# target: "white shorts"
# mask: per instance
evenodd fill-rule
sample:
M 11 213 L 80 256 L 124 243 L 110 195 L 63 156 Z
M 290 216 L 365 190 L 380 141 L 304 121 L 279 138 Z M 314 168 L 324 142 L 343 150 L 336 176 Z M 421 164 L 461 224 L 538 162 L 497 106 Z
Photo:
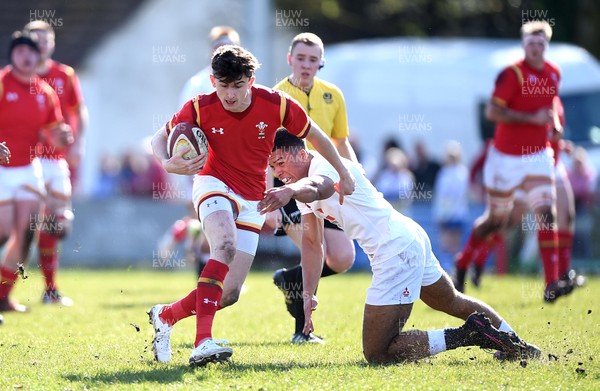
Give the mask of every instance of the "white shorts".
M 41 200 L 45 195 L 44 184 L 42 178 L 41 166 L 38 159 L 33 159 L 30 165 L 15 167 L 8 167 L 0 165 L 0 202 L 4 202 L 18 200 Z
M 387 305 L 409 304 L 415 302 L 420 296 L 421 287 L 431 285 L 439 280 L 443 274 L 443 270 L 432 251 L 430 239 L 422 228 L 416 224 L 418 228 L 415 232 L 416 237 L 408 246 L 397 255 L 385 261 L 371 266 L 373 274 L 372 283 L 367 291 L 366 304 L 378 306 Z
M 198 212 L 199 204 L 206 199 L 214 195 L 222 196 L 230 200 L 232 204 L 237 232 L 237 240 L 236 249 L 255 256 L 259 235 L 265 220 L 265 216 L 260 214 L 257 209 L 258 201 L 249 201 L 237 194 L 220 180 L 214 177 L 205 175 L 197 175 L 194 177 L 193 190 L 193 201 L 196 212 Z
M 42 168 L 42 174 L 47 193 L 52 196 L 63 199 L 69 200 L 72 194 L 72 190 L 70 178 L 70 173 L 68 165 L 65 159 L 49 159 L 41 158 L 40 160 Z
M 549 147 L 539 152 L 532 154 L 519 156 L 506 154 L 499 151 L 491 144 L 484 166 L 483 177 L 485 187 L 491 190 L 502 192 L 511 192 L 521 185 L 526 177 L 541 177 L 554 178 L 554 165 L 553 150 Z

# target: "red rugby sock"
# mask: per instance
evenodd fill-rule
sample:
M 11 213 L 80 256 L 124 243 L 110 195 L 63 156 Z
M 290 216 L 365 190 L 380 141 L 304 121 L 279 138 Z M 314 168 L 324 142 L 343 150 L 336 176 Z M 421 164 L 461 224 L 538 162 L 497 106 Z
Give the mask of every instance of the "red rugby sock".
M 39 265 L 45 280 L 45 289 L 48 290 L 56 289 L 56 283 L 55 279 L 58 266 L 58 238 L 45 232 L 41 231 L 39 235 L 38 245 L 39 257 Z
M 558 280 L 558 251 L 557 247 L 558 239 L 557 231 L 545 229 L 540 229 L 538 232 L 538 239 L 540 254 L 544 270 L 545 279 L 546 285 L 547 285 Z
M 196 333 L 195 346 L 198 346 L 201 341 L 207 338 L 212 338 L 212 326 L 215 314 L 222 296 L 223 288 L 223 282 L 229 270 L 228 265 L 213 259 L 209 259 L 198 281 L 196 297 Z
M 569 272 L 571 268 L 571 257 L 573 241 L 573 233 L 569 231 L 558 231 L 558 262 L 559 276 L 562 276 Z
M 469 237 L 468 241 L 463 250 L 460 254 L 457 260 L 456 267 L 461 270 L 467 270 L 470 264 L 473 260 L 485 242 L 485 239 L 479 238 L 476 234 L 474 230 L 472 230 Z

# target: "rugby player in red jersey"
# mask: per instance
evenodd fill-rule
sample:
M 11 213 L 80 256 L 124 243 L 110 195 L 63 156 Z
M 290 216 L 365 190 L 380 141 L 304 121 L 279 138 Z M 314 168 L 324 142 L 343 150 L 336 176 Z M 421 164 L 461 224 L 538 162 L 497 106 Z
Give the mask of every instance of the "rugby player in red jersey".
M 53 28 L 47 22 L 40 20 L 29 22 L 25 27 L 25 31 L 33 32 L 37 36 L 40 49 L 41 60 L 37 68 L 37 74 L 53 88 L 58 96 L 62 113 L 66 122 L 71 126 L 75 142 L 67 148 L 57 148 L 47 143 L 40 143 L 37 150 L 40 159 L 46 192 L 44 211 L 45 220 L 49 222 L 40 230 L 38 242 L 39 264 L 45 280 L 45 289 L 42 296 L 42 302 L 48 304 L 56 303 L 71 307 L 73 303 L 71 299 L 62 295 L 58 289 L 56 281 L 56 275 L 58 267 L 58 242 L 69 233 L 73 216 L 71 204 L 72 189 L 83 150 L 83 142 L 82 137 L 84 125 L 87 120 L 87 111 L 83 101 L 78 79 L 72 67 L 59 63 L 51 58 L 55 48 L 55 34 Z
M 585 277 L 577 274 L 575 270 L 571 269 L 571 255 L 573 243 L 573 237 L 575 213 L 575 208 L 573 192 L 565 167 L 560 157 L 561 151 L 570 149 L 570 144 L 562 139 L 562 132 L 554 130 L 554 126 L 549 126 L 550 145 L 554 153 L 554 169 L 556 182 L 556 225 L 558 233 L 558 262 L 560 285 L 565 294 L 569 294 L 576 288 L 585 284 Z M 479 251 L 474 257 L 474 272 L 472 276 L 472 280 L 475 286 L 479 286 L 489 252 L 498 245 L 499 240 L 495 240 L 496 236 L 492 236 L 484 245 L 479 247 Z M 527 213 L 527 200 L 522 190 L 516 190 L 513 208 L 506 229 L 518 228 L 524 213 Z M 565 126 L 564 108 L 560 99 L 557 95 L 553 103 L 556 112 L 563 127 Z M 485 153 L 482 157 L 481 167 L 485 161 Z
M 548 127 L 552 126 L 559 131 L 563 130 L 553 107 L 553 98 L 558 95 L 560 76 L 558 68 L 544 59 L 544 53 L 552 34 L 551 26 L 545 21 L 533 21 L 523 25 L 521 29 L 525 58 L 506 68 L 497 77 L 494 91 L 486 112 L 487 119 L 497 123 L 493 142 L 490 147 L 484 169 L 484 183 L 488 195 L 487 208 L 483 216 L 476 220 L 465 248 L 457 256 L 455 283 L 458 290 L 463 291 L 466 270 L 472 259 L 490 236 L 502 229 L 508 220 L 513 204 L 515 191 L 521 188 L 527 195 L 527 201 L 535 217 L 528 229 L 536 229 L 545 276 L 544 301 L 552 302 L 565 293 L 560 287 L 558 271 L 558 240 L 556 226 L 556 198 L 553 151 L 548 145 Z
M 172 326 L 181 319 L 196 313 L 196 338 L 189 362 L 191 366 L 202 366 L 210 362 L 226 362 L 233 352 L 231 348 L 212 340 L 212 323 L 217 310 L 236 302 L 255 255 L 260 231 L 265 219 L 256 208 L 266 189 L 266 172 L 277 129 L 285 127 L 294 135 L 308 140 L 333 165 L 340 175 L 340 181 L 338 185 L 340 202 L 354 190 L 354 178 L 343 164 L 331 141 L 317 125 L 313 123 L 299 104 L 283 93 L 261 86 L 254 85 L 254 73 L 259 65 L 255 57 L 247 50 L 235 45 L 225 45 L 214 51 L 211 63 L 213 73 L 211 79 L 216 92 L 199 95 L 188 101 L 170 121 L 154 135 L 152 142 L 154 152 L 167 172 L 194 176 L 193 200 L 210 247 L 210 258 L 202 272 L 196 289 L 179 301 L 168 305 L 156 305 L 148 312 L 156 333 L 152 348 L 158 361 L 165 362 L 171 359 L 170 336 Z M 167 153 L 167 138 L 171 128 L 181 122 L 192 122 L 202 129 L 209 141 L 209 153 L 189 160 L 182 159 L 183 150 L 169 159 Z
M 64 124 L 57 95 L 49 85 L 37 77 L 35 73 L 40 57 L 40 51 L 35 37 L 26 32 L 15 32 L 12 37 L 9 53 L 11 64 L 0 71 L 0 139 L 10 151 L 10 159 L 0 164 L 0 245 L 5 245 L 0 270 L 0 311 L 12 311 L 25 312 L 28 308 L 9 299 L 9 295 L 17 278 L 18 264 L 27 260 L 29 249 L 36 232 L 45 222 L 39 217 L 43 197 L 45 192 L 41 175 L 41 167 L 39 161 L 35 156 L 35 147 L 42 137 L 57 146 L 64 146 L 73 141 L 69 126 Z

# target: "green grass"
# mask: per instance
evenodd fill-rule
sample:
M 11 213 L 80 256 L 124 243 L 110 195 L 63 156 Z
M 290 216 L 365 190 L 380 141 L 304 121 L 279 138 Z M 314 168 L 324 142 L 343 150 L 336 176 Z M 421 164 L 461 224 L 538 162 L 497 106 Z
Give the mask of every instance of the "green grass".
M 230 339 L 234 352 L 231 364 L 190 369 L 187 364 L 195 333 L 195 323 L 192 317 L 177 324 L 173 336 L 173 358 L 170 364 L 155 364 L 149 345 L 152 339 L 152 331 L 145 312 L 155 303 L 172 301 L 187 293 L 196 284 L 193 272 L 112 271 L 64 270 L 60 276 L 61 288 L 75 300 L 76 306 L 69 308 L 40 305 L 41 279 L 35 272 L 16 286 L 15 297 L 33 308 L 30 314 L 5 314 L 5 324 L 0 327 L 0 389 L 153 389 L 206 389 L 299 390 L 332 389 L 346 390 L 479 389 L 570 389 L 585 390 L 600 389 L 600 279 L 591 279 L 586 287 L 553 305 L 544 305 L 541 300 L 541 279 L 520 277 L 486 278 L 482 290 L 468 290 L 495 307 L 523 337 L 558 357 L 557 361 L 549 360 L 531 361 L 523 368 L 519 362 L 499 363 L 490 354 L 477 348 L 454 350 L 411 364 L 384 366 L 369 366 L 363 359 L 361 345 L 361 326 L 365 290 L 370 282 L 370 274 L 351 274 L 325 279 L 319 289 L 320 304 L 315 316 L 317 332 L 328 340 L 326 346 L 293 346 L 289 345 L 293 323 L 283 305 L 283 297 L 270 281 L 270 274 L 252 272 L 247 281 L 247 290 L 236 305 L 218 313 L 215 320 L 214 337 Z M 459 325 L 463 322 L 429 309 L 418 302 L 408 323 L 409 328 L 428 329 Z M 576 372 L 577 367 L 585 371 L 581 374 Z M 141 328 L 138 333 L 132 323 Z

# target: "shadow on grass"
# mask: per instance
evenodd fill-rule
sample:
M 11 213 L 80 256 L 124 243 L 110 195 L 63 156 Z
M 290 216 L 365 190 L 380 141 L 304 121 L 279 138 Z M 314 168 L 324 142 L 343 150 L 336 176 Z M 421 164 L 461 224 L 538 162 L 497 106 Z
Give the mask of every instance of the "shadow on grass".
M 145 303 L 141 303 L 138 301 L 134 302 L 130 302 L 112 303 L 103 303 L 99 306 L 103 307 L 101 308 L 117 310 L 122 309 L 129 309 L 138 308 L 144 312 L 148 311 L 151 308 L 156 304 L 155 302 L 151 303 L 149 302 Z
M 350 366 L 365 367 L 369 365 L 364 362 L 359 360 L 349 363 L 306 363 L 290 361 L 280 362 L 270 362 L 250 364 L 243 364 L 232 362 L 228 364 L 211 364 L 206 368 L 191 368 L 187 365 L 182 365 L 166 367 L 159 367 L 152 364 L 148 369 L 136 370 L 119 370 L 115 372 L 106 372 L 90 375 L 76 373 L 63 375 L 63 378 L 71 382 L 82 384 L 86 386 L 101 386 L 111 384 L 142 384 L 146 383 L 169 384 L 183 381 L 184 375 L 192 373 L 198 381 L 206 380 L 207 375 L 203 372 L 207 369 L 217 368 L 224 373 L 237 376 L 247 373 L 268 372 L 279 374 L 283 371 L 303 369 L 310 369 L 323 370 L 324 367 L 331 368 L 335 367 L 344 368 Z
M 79 373 L 63 375 L 66 380 L 87 385 L 97 385 L 121 383 L 124 384 L 138 384 L 149 383 L 167 384 L 175 382 L 182 381 L 184 375 L 194 370 L 187 365 L 178 365 L 180 366 L 161 367 L 153 366 L 145 370 L 120 370 L 117 372 L 104 372 L 92 375 L 78 374 Z M 195 374 L 200 376 L 198 380 L 202 380 L 206 377 L 202 373 L 197 371 Z
M 288 348 L 290 344 L 288 342 L 280 341 L 269 341 L 265 342 L 231 342 L 227 345 L 233 348 L 238 347 L 283 347 Z M 184 342 L 182 343 L 177 343 L 172 346 L 175 348 L 182 349 L 193 350 L 194 348 L 194 344 L 190 342 Z M 297 349 L 307 348 L 307 346 L 298 346 Z M 318 346 L 314 346 L 315 348 Z
M 233 361 L 228 365 L 222 367 L 224 371 L 235 373 L 256 372 L 271 372 L 279 374 L 283 371 L 302 369 L 316 369 L 320 371 L 324 370 L 324 368 L 338 368 L 361 367 L 365 367 L 369 365 L 366 362 L 358 360 L 352 362 L 336 363 L 328 363 L 316 362 L 310 363 L 293 361 L 288 361 L 273 362 L 257 363 L 253 363 L 249 364 L 245 363 L 237 363 Z

